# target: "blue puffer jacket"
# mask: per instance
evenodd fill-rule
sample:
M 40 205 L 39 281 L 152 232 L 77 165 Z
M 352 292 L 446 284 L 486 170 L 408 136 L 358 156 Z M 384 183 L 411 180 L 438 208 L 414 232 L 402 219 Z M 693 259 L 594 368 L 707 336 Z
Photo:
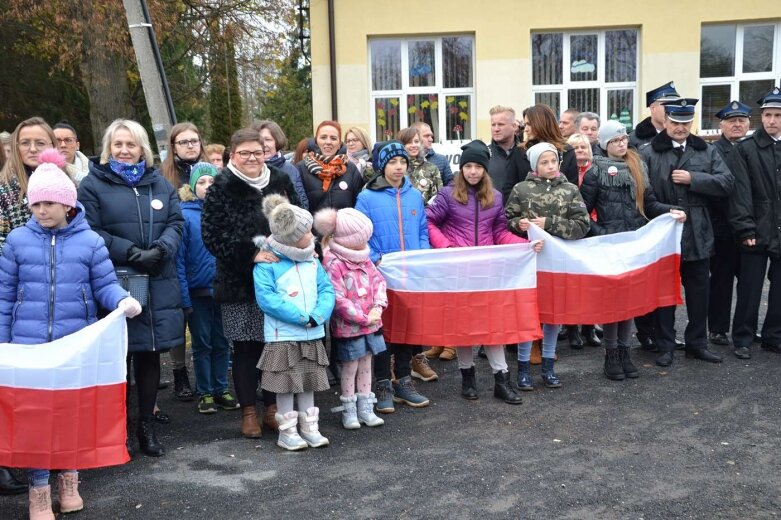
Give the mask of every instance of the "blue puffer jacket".
M 203 207 L 203 200 L 197 199 L 188 184 L 178 190 L 181 201 L 181 210 L 185 221 L 183 231 L 182 241 L 177 254 L 176 264 L 182 298 L 182 305 L 185 309 L 193 307 L 190 296 L 192 292 L 207 292 L 212 295 L 212 283 L 216 274 L 216 259 L 206 248 L 203 242 L 201 231 L 201 218 Z
M 14 229 L 7 238 L 0 261 L 0 343 L 39 344 L 55 340 L 77 331 L 97 321 L 98 305 L 106 310 L 114 310 L 121 300 L 130 295 L 119 285 L 103 239 L 90 229 L 86 221 L 83 205 L 77 203 L 77 214 L 66 227 L 55 230 L 45 229 L 32 217 L 25 226 Z
M 324 322 L 329 319 L 335 304 L 335 293 L 332 285 L 320 262 L 313 258 L 305 262 L 295 262 L 274 249 L 274 253 L 281 259 L 279 263 L 256 263 L 253 271 L 256 300 L 264 315 L 264 334 L 266 342 L 287 341 L 303 341 L 319 339 L 325 337 Z M 311 316 L 316 321 L 317 327 L 306 328 Z
M 369 241 L 371 260 L 376 263 L 384 254 L 398 251 L 424 249 L 430 249 L 425 210 L 422 196 L 419 191 L 413 188 L 408 179 L 404 177 L 401 187 L 397 189 L 388 183 L 384 175 L 379 175 L 368 182 L 365 189 L 359 194 L 355 208 L 365 214 L 373 222 L 373 233 Z

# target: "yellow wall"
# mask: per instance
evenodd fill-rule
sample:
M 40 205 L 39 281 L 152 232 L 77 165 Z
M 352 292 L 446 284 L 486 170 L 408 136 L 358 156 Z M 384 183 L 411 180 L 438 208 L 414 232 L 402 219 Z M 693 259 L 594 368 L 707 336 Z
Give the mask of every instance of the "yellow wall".
M 371 117 L 369 99 L 368 38 L 379 36 L 441 35 L 450 33 L 475 34 L 475 84 L 477 137 L 488 140 L 490 136 L 488 110 L 495 104 L 511 105 L 518 110 L 532 104 L 530 32 L 535 31 L 600 29 L 614 27 L 634 27 L 640 29 L 639 97 L 644 100 L 644 92 L 670 80 L 675 80 L 678 91 L 684 96 L 699 97 L 699 52 L 701 24 L 717 22 L 746 22 L 781 18 L 781 0 L 685 0 L 656 10 L 629 2 L 588 2 L 568 0 L 525 1 L 499 0 L 484 3 L 467 0 L 334 0 L 337 68 L 338 116 L 343 129 L 356 124 L 368 129 Z M 315 122 L 331 118 L 331 105 L 327 0 L 311 0 L 311 17 L 313 93 L 313 114 Z

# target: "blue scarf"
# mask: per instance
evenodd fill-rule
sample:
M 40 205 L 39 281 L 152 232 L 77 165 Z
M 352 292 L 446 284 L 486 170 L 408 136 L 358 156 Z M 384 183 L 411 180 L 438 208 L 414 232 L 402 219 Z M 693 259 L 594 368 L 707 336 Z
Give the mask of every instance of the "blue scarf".
M 284 165 L 286 161 L 285 157 L 281 152 L 277 152 L 276 154 L 271 157 L 266 159 L 265 162 L 270 165 L 277 168 L 281 169 Z
M 109 166 L 111 170 L 120 177 L 131 187 L 136 186 L 143 176 L 146 168 L 145 161 L 143 160 L 135 164 L 128 164 L 117 161 L 111 156 L 109 159 Z

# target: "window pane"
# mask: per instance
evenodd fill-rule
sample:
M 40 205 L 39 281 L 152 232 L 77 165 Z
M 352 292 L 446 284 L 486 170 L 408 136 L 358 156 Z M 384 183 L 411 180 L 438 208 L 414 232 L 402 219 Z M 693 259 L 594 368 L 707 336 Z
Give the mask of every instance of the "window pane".
M 707 85 L 702 87 L 702 99 L 700 105 L 702 119 L 701 130 L 719 129 L 719 122 L 714 115 L 731 101 L 731 89 L 730 85 Z
M 563 83 L 562 74 L 562 65 L 563 33 L 554 33 L 552 34 L 533 34 L 531 41 L 532 45 L 533 85 L 551 85 Z
M 752 112 L 750 128 L 755 130 L 761 126 L 761 116 L 759 108 L 756 101 L 774 88 L 774 80 L 770 79 L 769 80 L 743 81 L 739 82 L 739 101 L 753 108 Z
M 606 31 L 605 36 L 605 76 L 606 82 L 631 82 L 636 80 L 637 40 L 637 30 L 621 30 L 619 31 Z
M 410 41 L 408 44 L 409 66 L 409 87 L 431 86 L 435 86 L 435 43 L 432 41 Z
M 758 72 L 768 72 L 772 70 L 773 41 L 774 41 L 774 25 L 767 25 L 761 26 L 745 27 L 744 32 L 743 67 L 743 73 Z
M 701 35 L 700 68 L 700 77 L 718 77 L 734 75 L 736 29 L 736 25 L 711 25 L 709 26 L 702 26 Z
M 597 80 L 598 48 L 598 40 L 597 35 L 574 35 L 570 37 L 570 77 L 572 81 L 593 81 Z
M 419 95 L 408 95 L 407 98 L 408 109 L 407 127 L 416 122 L 426 122 L 433 130 L 439 128 L 439 100 L 437 94 L 423 94 Z
M 556 92 L 539 92 L 535 94 L 535 104 L 543 104 L 549 106 L 553 111 L 557 115 L 561 113 L 560 98 L 560 93 Z
M 445 127 L 447 140 L 465 140 L 472 139 L 471 132 L 471 100 L 469 95 L 461 96 L 446 96 L 446 109 L 445 113 L 446 121 Z
M 607 92 L 607 98 L 608 108 L 607 112 L 609 120 L 617 120 L 626 126 L 628 132 L 632 129 L 634 117 L 633 109 L 634 105 L 633 101 L 634 91 L 629 88 L 624 90 L 611 90 Z
M 599 89 L 595 88 L 591 89 L 571 89 L 568 93 L 568 108 L 575 108 L 582 112 L 587 111 L 593 112 L 599 114 Z
M 399 98 L 375 98 L 375 115 L 376 125 L 375 130 L 377 141 L 392 139 L 400 129 Z
M 401 90 L 401 42 L 397 40 L 375 40 L 370 43 L 371 59 L 372 90 Z
M 453 37 L 451 38 L 443 38 L 442 43 L 443 65 L 443 78 L 444 88 L 468 88 L 473 86 L 472 61 L 472 38 L 468 37 Z

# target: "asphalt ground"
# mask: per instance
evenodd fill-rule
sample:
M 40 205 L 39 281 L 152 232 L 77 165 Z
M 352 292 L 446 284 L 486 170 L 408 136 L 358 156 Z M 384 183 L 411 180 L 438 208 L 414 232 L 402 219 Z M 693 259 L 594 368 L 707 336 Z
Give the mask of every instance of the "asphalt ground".
M 717 365 L 686 359 L 678 351 L 673 367 L 665 369 L 653 365 L 654 354 L 633 350 L 641 378 L 614 383 L 602 376 L 603 349 L 588 347 L 576 352 L 561 341 L 556 368 L 564 387 L 544 390 L 534 366 L 535 392 L 525 392 L 522 406 L 510 406 L 492 397 L 493 378 L 486 360 L 476 360 L 480 400 L 468 402 L 460 397 L 460 375 L 456 362 L 431 362 L 441 379 L 417 387 L 433 401 L 428 408 L 416 410 L 399 405 L 383 427 L 344 431 L 338 416 L 327 411 L 339 402 L 335 390 L 319 393 L 315 399 L 322 412 L 321 431 L 332 441 L 329 447 L 292 453 L 277 447 L 274 433 L 255 441 L 239 436 L 240 411 L 203 416 L 196 412 L 195 403 L 176 402 L 170 389 L 160 391 L 160 405 L 172 418 L 171 424 L 157 427 L 168 453 L 157 460 L 139 454 L 127 465 L 80 473 L 85 510 L 69 517 L 81 519 L 191 519 L 340 518 L 687 519 L 765 519 L 781 517 L 781 451 L 778 434 L 781 423 L 781 356 L 755 348 L 752 361 L 737 360 L 728 347 L 711 347 L 725 354 L 724 363 Z M 27 518 L 26 495 L 0 498 L 0 520 Z M 677 330 L 684 329 L 684 310 L 679 308 Z M 513 378 L 516 364 L 508 352 Z

